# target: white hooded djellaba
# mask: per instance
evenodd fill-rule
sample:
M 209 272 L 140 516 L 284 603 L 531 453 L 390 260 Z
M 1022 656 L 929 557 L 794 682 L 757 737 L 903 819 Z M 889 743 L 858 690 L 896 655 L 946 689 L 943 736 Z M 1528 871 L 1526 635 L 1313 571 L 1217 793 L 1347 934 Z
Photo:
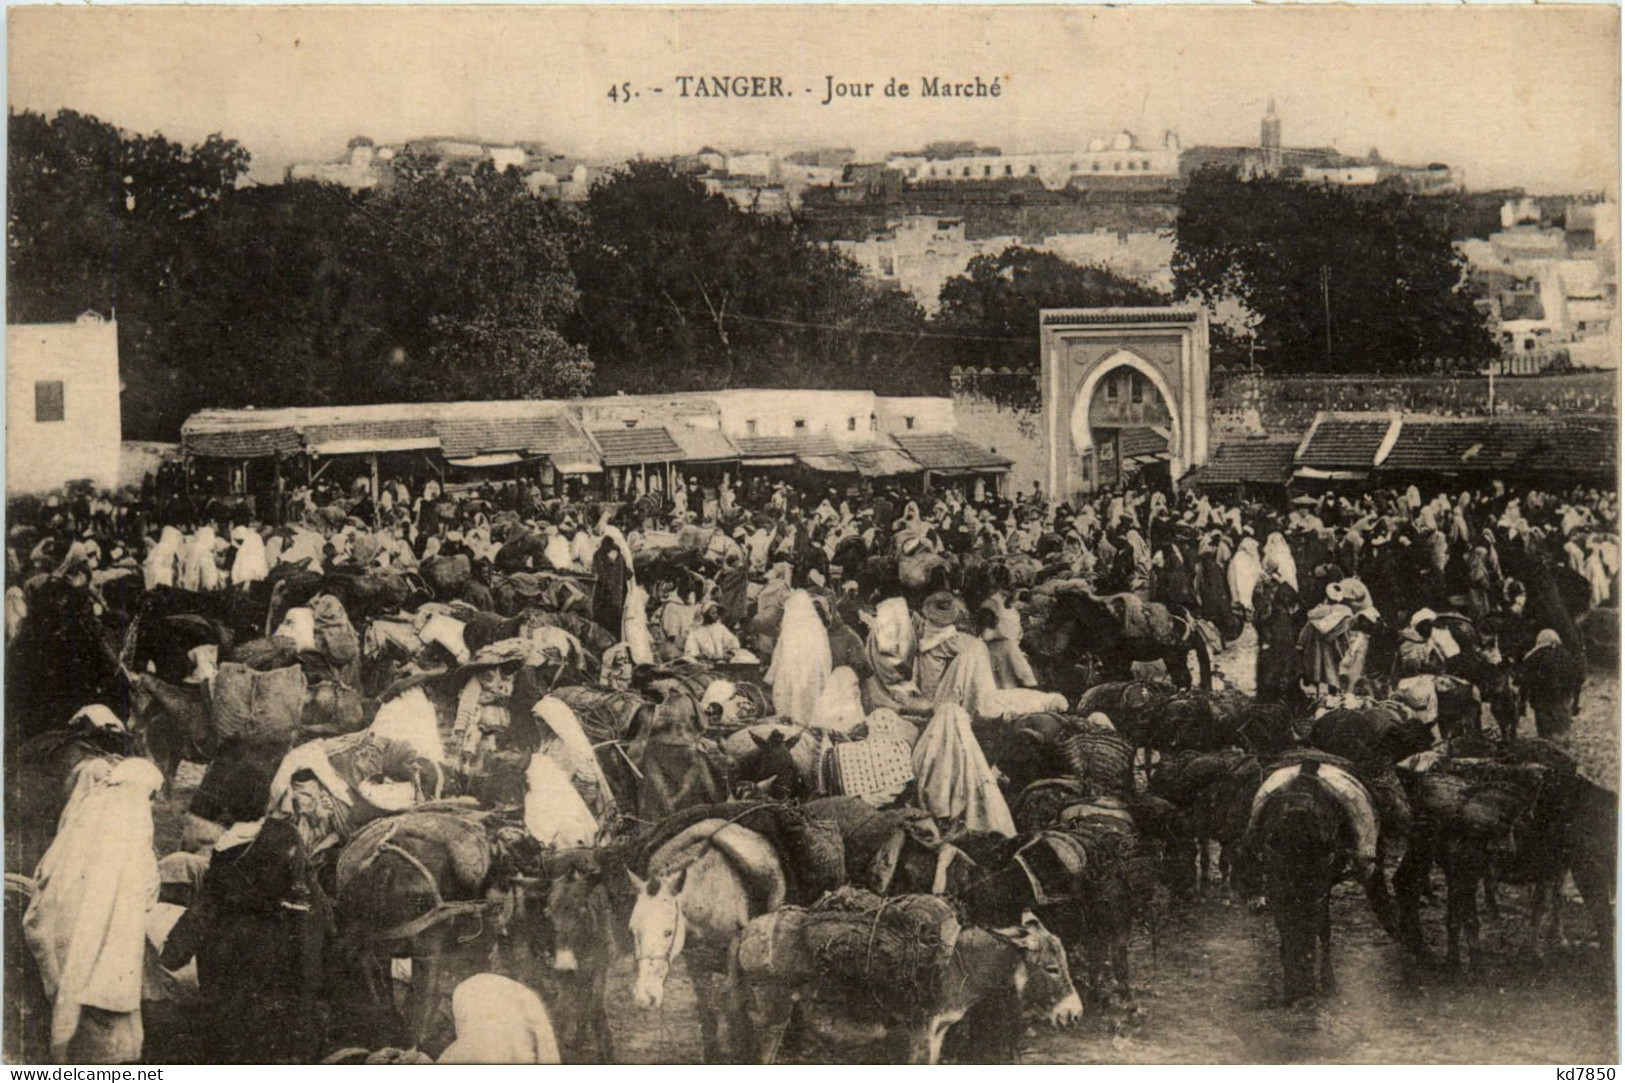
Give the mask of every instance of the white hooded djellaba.
M 535 1065 L 556 1065 L 562 1061 L 546 1007 L 534 991 L 509 978 L 485 972 L 461 982 L 452 994 L 452 1012 L 457 1038 L 441 1053 L 438 1064 Z
M 598 823 L 575 786 L 569 771 L 561 762 L 541 752 L 532 754 L 526 774 L 526 789 L 524 803 L 524 822 L 527 833 L 546 847 L 563 849 L 591 846 L 598 835 Z
M 60 822 L 59 832 L 36 871 L 37 892 L 24 917 L 24 933 L 53 1006 L 50 1043 L 55 1062 L 121 1063 L 139 1060 L 142 1049 L 141 999 L 148 908 L 158 899 L 159 875 L 153 844 L 152 796 L 163 784 L 163 776 L 149 760 L 130 757 L 110 769 L 104 779 L 77 786 Z
M 611 790 L 599 764 L 591 743 L 573 709 L 562 700 L 550 695 L 537 702 L 531 711 L 540 732 L 540 743 L 536 754 L 551 759 L 561 767 L 584 802 L 595 816 L 602 816 L 613 802 Z
M 1011 813 L 997 785 L 997 781 L 973 733 L 969 713 L 956 703 L 941 703 L 914 747 L 912 759 L 920 805 L 940 822 L 960 822 L 968 831 L 992 831 L 1010 838 L 1016 834 Z
M 786 602 L 783 620 L 767 678 L 772 687 L 775 712 L 780 719 L 811 726 L 816 720 L 819 701 L 831 673 L 832 661 L 828 634 L 810 594 L 798 589 Z
M 245 526 L 238 526 L 232 532 L 232 538 L 237 547 L 231 570 L 230 577 L 232 585 L 244 585 L 266 579 L 269 574 L 265 544 L 259 533 Z

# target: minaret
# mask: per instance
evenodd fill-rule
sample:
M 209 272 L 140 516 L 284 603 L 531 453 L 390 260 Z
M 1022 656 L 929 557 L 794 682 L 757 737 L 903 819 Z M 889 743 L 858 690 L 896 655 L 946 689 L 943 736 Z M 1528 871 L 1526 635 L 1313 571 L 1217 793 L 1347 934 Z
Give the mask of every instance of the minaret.
M 1282 165 L 1281 122 L 1277 114 L 1275 102 L 1272 97 L 1269 102 L 1266 114 L 1262 121 L 1260 138 L 1265 166 L 1270 172 L 1278 172 Z

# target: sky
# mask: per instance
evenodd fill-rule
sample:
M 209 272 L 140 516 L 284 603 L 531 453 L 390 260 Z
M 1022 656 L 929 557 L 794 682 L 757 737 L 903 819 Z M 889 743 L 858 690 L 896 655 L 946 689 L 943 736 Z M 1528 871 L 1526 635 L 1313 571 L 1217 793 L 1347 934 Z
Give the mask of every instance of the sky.
M 240 141 L 254 154 L 253 176 L 274 182 L 289 162 L 337 159 L 355 134 L 383 143 L 432 134 L 538 141 L 567 154 L 599 159 L 691 152 L 706 144 L 729 148 L 855 147 L 865 160 L 937 140 L 970 139 L 1015 151 L 1070 148 L 1125 128 L 1152 142 L 1175 130 L 1183 143 L 1257 143 L 1260 116 L 1274 98 L 1288 145 L 1321 146 L 1419 164 L 1443 160 L 1463 170 L 1471 187 L 1521 186 L 1536 191 L 1618 190 L 1619 24 L 1616 7 L 1267 8 L 808 7 L 440 7 L 38 7 L 9 9 L 8 96 L 12 109 L 79 109 L 126 128 L 193 142 L 216 130 Z M 788 97 L 720 100 L 678 97 L 678 75 L 779 76 Z M 929 75 L 956 81 L 999 78 L 1000 96 L 968 100 L 921 99 L 919 81 Z M 873 85 L 872 97 L 821 104 L 827 79 Z M 907 100 L 883 95 L 892 76 L 912 87 Z M 608 98 L 625 83 L 638 93 L 629 101 Z

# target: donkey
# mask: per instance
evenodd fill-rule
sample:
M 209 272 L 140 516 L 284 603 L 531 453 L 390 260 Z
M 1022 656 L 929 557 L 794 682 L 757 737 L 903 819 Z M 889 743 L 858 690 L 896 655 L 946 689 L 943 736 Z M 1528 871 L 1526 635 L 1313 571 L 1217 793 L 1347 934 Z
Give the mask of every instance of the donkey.
M 546 900 L 547 925 L 552 933 L 551 971 L 543 980 L 550 992 L 561 1043 L 571 1055 L 587 1056 L 596 1063 L 614 1063 L 615 1054 L 606 1001 L 609 969 L 617 956 L 616 907 L 605 880 L 592 868 L 571 867 L 553 877 Z

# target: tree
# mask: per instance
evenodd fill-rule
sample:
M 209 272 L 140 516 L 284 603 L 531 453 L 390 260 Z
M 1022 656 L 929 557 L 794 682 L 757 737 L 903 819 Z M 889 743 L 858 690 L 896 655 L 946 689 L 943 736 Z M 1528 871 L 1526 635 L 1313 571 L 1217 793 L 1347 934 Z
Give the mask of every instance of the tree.
M 941 307 L 932 322 L 932 333 L 942 336 L 938 351 L 943 364 L 980 367 L 1033 367 L 1038 361 L 1039 313 L 1046 308 L 1164 305 L 1170 302 L 1165 294 L 1100 266 L 1080 266 L 1051 253 L 1014 245 L 997 254 L 972 258 L 964 274 L 949 279 L 940 292 Z
M 394 393 L 395 366 L 386 363 L 398 339 L 368 286 L 366 270 L 357 257 L 366 238 L 356 222 L 360 215 L 356 198 L 345 189 L 309 182 L 246 187 L 231 194 L 200 219 L 187 247 L 177 256 L 171 287 L 160 298 L 152 330 L 174 377 L 171 391 L 182 417 L 198 407 L 280 406 L 385 401 Z
M 568 252 L 580 240 L 576 216 L 528 192 L 519 176 L 485 167 L 455 178 L 408 157 L 388 193 L 361 194 L 311 181 L 271 186 L 240 183 L 250 158 L 235 142 L 216 135 L 189 149 L 158 136 L 132 135 L 93 118 L 65 111 L 50 119 L 28 113 L 10 115 L 8 317 L 13 321 L 62 322 L 88 309 L 118 314 L 127 434 L 172 438 L 185 416 L 201 406 L 272 406 L 463 398 L 579 395 L 591 382 L 586 349 L 565 339 L 560 328 L 577 303 Z
M 130 134 L 94 118 L 63 109 L 51 118 L 31 112 L 8 114 L 8 322 L 61 322 L 89 310 L 133 315 L 163 284 L 168 261 L 185 242 L 185 224 L 230 192 L 249 166 L 249 155 L 239 144 L 216 134 L 189 149 L 160 136 Z
M 1176 226 L 1175 285 L 1180 295 L 1197 297 L 1211 307 L 1240 306 L 1253 339 L 1235 338 L 1235 356 L 1215 360 L 1241 360 L 1255 346 L 1260 365 L 1283 371 L 1360 371 L 1400 369 L 1440 356 L 1474 363 L 1494 355 L 1494 342 L 1466 287 L 1464 261 L 1451 245 L 1447 222 L 1422 201 L 1392 187 L 1362 193 L 1279 178 L 1241 178 L 1232 169 L 1199 171 L 1186 185 Z
M 232 196 L 250 161 L 248 152 L 234 141 L 215 134 L 189 148 L 157 135 L 130 134 L 95 118 L 66 110 L 49 117 L 30 112 L 8 114 L 8 245 L 7 316 L 9 322 L 64 322 L 90 310 L 118 318 L 121 373 L 124 379 L 128 436 L 172 438 L 186 407 L 188 382 L 174 378 L 156 325 L 174 287 L 177 267 L 198 235 L 208 211 Z
M 588 231 L 572 262 L 584 296 L 573 330 L 598 362 L 602 386 L 624 390 L 660 390 L 676 388 L 852 386 L 885 390 L 912 384 L 906 367 L 894 363 L 917 343 L 924 317 L 918 306 L 902 295 L 872 289 L 851 260 L 812 241 L 796 221 L 746 211 L 664 164 L 639 160 L 629 164 L 592 188 L 586 205 Z
M 590 387 L 593 368 L 586 349 L 567 340 L 561 328 L 575 310 L 579 296 L 568 255 L 579 242 L 579 225 L 568 212 L 528 191 L 516 170 L 499 172 L 484 162 L 469 176 L 451 175 L 409 155 L 396 161 L 396 182 L 383 194 L 357 201 L 357 231 L 366 293 L 381 325 L 394 333 L 391 362 L 397 388 L 408 399 L 540 398 L 580 395 Z

